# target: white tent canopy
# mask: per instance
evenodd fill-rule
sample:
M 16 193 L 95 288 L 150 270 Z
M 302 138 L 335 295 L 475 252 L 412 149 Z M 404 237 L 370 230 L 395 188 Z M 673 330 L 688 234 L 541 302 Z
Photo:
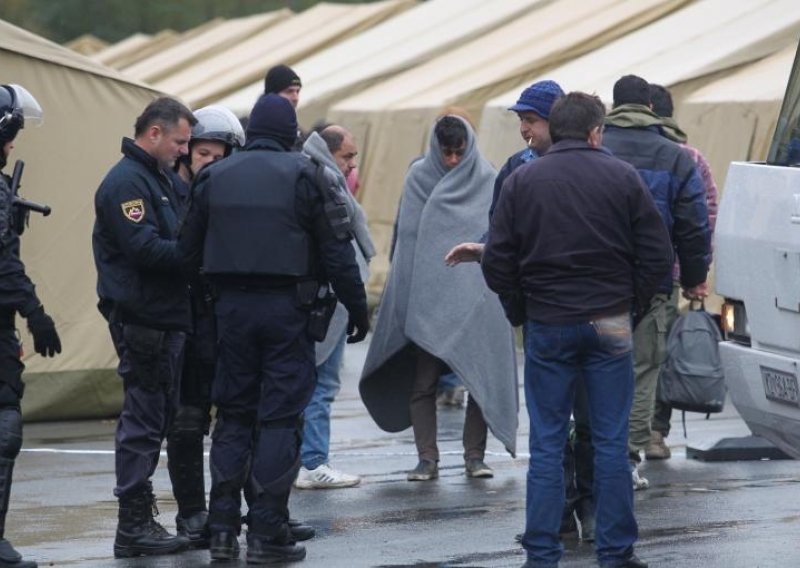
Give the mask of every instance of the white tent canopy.
M 499 161 L 520 148 L 520 139 L 515 136 L 517 117 L 505 109 L 513 104 L 524 86 L 540 79 L 552 79 L 560 83 L 565 90 L 579 90 L 597 94 L 610 104 L 613 85 L 623 74 L 637 74 L 649 81 L 669 87 L 697 79 L 770 54 L 795 39 L 800 31 L 800 4 L 792 0 L 701 0 L 584 56 L 543 74 L 533 75 L 509 91 L 489 101 L 485 107 L 479 133 L 480 144 L 490 159 Z M 699 85 L 686 84 L 672 94 L 678 102 L 682 93 Z
M 384 0 L 367 4 L 342 4 L 320 3 L 301 13 L 284 20 L 224 51 L 201 61 L 156 83 L 158 89 L 180 97 L 194 107 L 218 102 L 222 98 L 263 77 L 267 69 L 278 63 L 292 64 L 316 51 L 322 49 L 360 32 L 413 5 L 414 0 Z
M 125 74 L 140 81 L 154 82 L 184 67 L 206 59 L 209 55 L 228 48 L 269 27 L 291 16 L 291 11 L 286 9 L 225 21 L 169 48 L 162 50 L 147 58 L 124 68 Z
M 426 57 L 435 56 L 507 22 L 537 4 L 541 0 L 429 0 L 357 35 L 302 60 L 292 67 L 304 82 L 298 114 L 301 124 L 308 124 L 325 117 L 329 106 L 336 101 L 389 75 L 403 70 L 423 61 Z M 220 103 L 230 108 L 239 116 L 246 116 L 257 98 L 263 91 L 263 81 L 257 81 L 223 99 Z

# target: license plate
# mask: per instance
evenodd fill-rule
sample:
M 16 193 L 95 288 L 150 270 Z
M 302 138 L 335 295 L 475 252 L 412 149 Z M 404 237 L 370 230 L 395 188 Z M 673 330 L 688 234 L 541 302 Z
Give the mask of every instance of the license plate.
M 781 403 L 800 407 L 800 389 L 798 389 L 798 378 L 793 374 L 766 367 L 760 367 L 763 381 L 766 398 Z

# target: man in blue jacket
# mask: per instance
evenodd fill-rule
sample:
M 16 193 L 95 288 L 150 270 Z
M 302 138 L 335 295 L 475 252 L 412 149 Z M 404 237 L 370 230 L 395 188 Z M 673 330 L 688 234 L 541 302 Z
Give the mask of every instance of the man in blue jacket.
M 615 156 L 634 166 L 651 192 L 664 224 L 671 236 L 672 245 L 681 267 L 680 283 L 685 297 L 699 299 L 707 295 L 706 279 L 710 254 L 710 234 L 704 185 L 693 161 L 683 148 L 663 136 L 663 120 L 652 111 L 649 83 L 636 75 L 627 75 L 618 80 L 613 91 L 613 108 L 606 118 L 604 144 Z M 649 445 L 658 376 L 666 355 L 666 340 L 670 325 L 676 316 L 676 303 L 670 300 L 673 289 L 672 273 L 663 278 L 649 304 L 639 304 L 634 340 L 634 356 L 636 391 L 630 418 L 629 447 L 633 489 L 646 489 L 650 483 L 637 473 L 642 451 Z
M 185 537 L 170 535 L 153 517 L 155 500 L 150 479 L 157 466 L 161 445 L 175 411 L 185 333 L 191 330 L 188 284 L 181 273 L 176 244 L 178 224 L 178 198 L 168 173 L 177 158 L 187 153 L 191 130 L 196 121 L 190 110 L 176 100 L 164 97 L 152 101 L 135 122 L 135 139 L 124 138 L 122 144 L 123 158 L 109 171 L 95 195 L 96 218 L 92 237 L 94 257 L 98 275 L 99 310 L 107 320 L 119 360 L 118 373 L 123 378 L 124 400 L 117 427 L 115 445 L 116 485 L 114 493 L 119 500 L 119 518 L 114 547 L 115 557 L 166 554 L 182 551 L 189 544 Z

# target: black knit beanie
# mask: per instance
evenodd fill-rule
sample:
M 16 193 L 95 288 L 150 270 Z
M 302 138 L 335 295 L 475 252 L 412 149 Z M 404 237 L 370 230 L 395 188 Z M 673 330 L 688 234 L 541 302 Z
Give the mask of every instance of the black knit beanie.
M 299 76 L 287 65 L 280 64 L 273 67 L 268 71 L 265 77 L 265 93 L 279 93 L 287 88 L 291 86 L 301 87 L 302 85 Z
M 268 93 L 260 96 L 253 108 L 250 115 L 246 133 L 247 137 L 247 143 L 256 138 L 267 138 L 277 141 L 287 150 L 291 149 L 296 140 L 298 127 L 296 115 L 294 108 L 288 100 L 276 94 Z

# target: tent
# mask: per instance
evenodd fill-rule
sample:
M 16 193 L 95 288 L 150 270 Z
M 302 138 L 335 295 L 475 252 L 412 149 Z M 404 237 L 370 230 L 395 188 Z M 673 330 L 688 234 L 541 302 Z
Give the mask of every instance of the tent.
M 320 3 L 305 11 L 281 22 L 218 54 L 155 83 L 156 87 L 160 90 L 180 97 L 194 108 L 217 102 L 223 97 L 263 77 L 267 69 L 278 63 L 292 64 L 316 51 L 332 45 L 364 30 L 412 6 L 415 0 L 383 0 L 366 4 L 342 4 Z
M 301 124 L 309 125 L 325 116 L 331 104 L 373 84 L 390 74 L 399 72 L 481 35 L 519 15 L 537 4 L 541 0 L 429 0 L 357 35 L 302 60 L 293 67 L 303 81 L 298 117 Z M 263 81 L 259 80 L 223 99 L 220 103 L 230 108 L 239 116 L 246 116 L 257 98 L 263 91 Z
M 379 252 L 373 264 L 370 292 L 381 291 L 388 268 L 388 252 L 398 203 L 406 170 L 410 161 L 424 151 L 431 126 L 436 116 L 448 105 L 462 106 L 477 118 L 486 100 L 520 82 L 522 78 L 551 68 L 600 46 L 685 4 L 684 0 L 599 0 L 589 3 L 579 0 L 561 0 L 557 2 L 542 2 L 511 22 L 416 67 L 378 84 L 332 107 L 329 119 L 350 128 L 360 142 L 362 199 Z
M 747 160 L 762 161 L 766 158 L 776 126 L 779 113 L 797 48 L 795 41 L 778 52 L 757 62 L 743 67 L 725 77 L 712 82 L 688 95 L 676 108 L 676 119 L 689 137 L 689 142 L 700 149 L 709 162 L 719 189 L 723 189 L 729 162 Z
M 152 53 L 166 45 L 173 44 L 178 33 L 172 30 L 164 30 L 153 36 L 148 34 L 136 33 L 116 43 L 111 45 L 99 52 L 90 56 L 92 60 L 104 65 L 115 67 L 126 64 L 132 59 L 140 58 L 140 53 Z
M 717 73 L 730 72 L 731 68 L 763 57 L 779 49 L 795 39 L 800 31 L 800 6 L 792 0 L 701 0 L 586 55 L 542 74 L 532 74 L 509 91 L 488 102 L 484 111 L 479 134 L 479 142 L 489 158 L 497 163 L 520 148 L 520 140 L 515 134 L 517 130 L 517 116 L 506 110 L 516 99 L 522 89 L 533 81 L 546 78 L 556 80 L 567 90 L 579 90 L 596 93 L 611 104 L 613 83 L 624 74 L 637 74 L 652 82 L 671 88 L 676 104 L 688 92 L 717 77 Z
M 20 83 L 35 96 L 44 109 L 44 124 L 38 128 L 30 127 L 21 131 L 10 159 L 9 171 L 15 159 L 23 159 L 26 164 L 20 193 L 28 199 L 49 204 L 53 211 L 47 219 L 33 213 L 30 224 L 22 238 L 23 260 L 45 308 L 55 320 L 63 345 L 63 352 L 55 358 L 45 359 L 32 352 L 32 339 L 24 328 L 24 320 L 17 321 L 24 344 L 27 388 L 23 402 L 23 411 L 27 420 L 108 416 L 118 412 L 121 402 L 121 386 L 114 372 L 116 359 L 105 322 L 96 309 L 95 273 L 91 248 L 91 232 L 94 219 L 93 195 L 103 176 L 119 158 L 121 136 L 132 136 L 135 119 L 158 93 L 144 85 L 131 82 L 118 73 L 74 52 L 0 20 L 0 83 Z
M 162 79 L 172 73 L 207 58 L 219 51 L 224 50 L 250 37 L 291 16 L 292 12 L 286 8 L 270 12 L 226 21 L 210 28 L 206 28 L 204 32 L 182 41 L 145 59 L 124 68 L 125 74 L 135 79 L 151 83 Z
M 84 34 L 64 44 L 64 46 L 82 55 L 89 56 L 100 52 L 109 46 L 108 42 L 102 40 L 91 34 Z

